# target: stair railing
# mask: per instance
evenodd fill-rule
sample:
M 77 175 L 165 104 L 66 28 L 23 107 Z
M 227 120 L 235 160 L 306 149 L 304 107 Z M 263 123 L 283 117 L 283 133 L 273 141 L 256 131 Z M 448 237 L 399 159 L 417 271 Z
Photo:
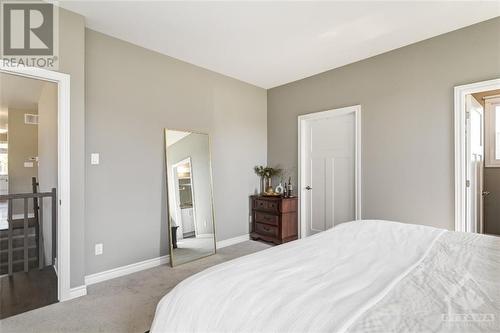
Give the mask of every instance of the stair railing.
M 13 200 L 24 200 L 23 235 L 23 254 L 24 272 L 28 272 L 29 268 L 28 241 L 29 216 L 28 211 L 28 205 L 29 199 L 34 199 L 38 207 L 34 206 L 35 214 L 37 217 L 34 224 L 38 226 L 38 263 L 39 269 L 44 268 L 44 253 L 43 230 L 43 209 L 43 198 L 51 198 L 51 205 L 52 211 L 51 215 L 52 223 L 52 264 L 55 265 L 56 251 L 56 236 L 57 201 L 56 190 L 54 187 L 51 192 L 14 194 L 0 195 L 0 201 L 8 201 L 8 274 L 9 276 L 13 274 L 13 232 L 14 228 L 13 209 Z

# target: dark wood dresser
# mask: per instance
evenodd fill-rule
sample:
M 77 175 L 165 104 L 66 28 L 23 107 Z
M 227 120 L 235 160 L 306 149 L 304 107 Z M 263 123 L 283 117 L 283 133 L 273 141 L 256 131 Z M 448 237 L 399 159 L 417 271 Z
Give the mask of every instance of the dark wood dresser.
M 280 244 L 298 239 L 297 209 L 298 201 L 296 197 L 291 198 L 256 196 L 251 196 L 252 218 L 252 230 L 250 237 L 255 240 L 259 239 L 277 244 Z

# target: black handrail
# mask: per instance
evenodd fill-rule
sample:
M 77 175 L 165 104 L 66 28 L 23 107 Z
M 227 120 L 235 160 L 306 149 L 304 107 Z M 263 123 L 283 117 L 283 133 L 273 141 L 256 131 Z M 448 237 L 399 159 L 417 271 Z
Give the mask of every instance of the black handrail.
M 12 199 L 36 198 L 45 197 L 51 197 L 53 194 L 53 192 L 42 192 L 38 193 L 24 193 L 16 194 L 0 195 L 0 201 L 4 201 Z

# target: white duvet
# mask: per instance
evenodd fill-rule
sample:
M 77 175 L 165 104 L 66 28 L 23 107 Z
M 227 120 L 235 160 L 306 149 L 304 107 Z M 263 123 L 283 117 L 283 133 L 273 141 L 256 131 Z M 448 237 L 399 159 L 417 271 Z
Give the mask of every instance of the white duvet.
M 423 332 L 447 331 L 452 332 L 500 332 L 500 238 L 472 234 L 456 233 L 428 227 L 381 221 L 357 221 L 343 224 L 325 232 L 214 266 L 183 281 L 161 300 L 158 305 L 151 332 Z

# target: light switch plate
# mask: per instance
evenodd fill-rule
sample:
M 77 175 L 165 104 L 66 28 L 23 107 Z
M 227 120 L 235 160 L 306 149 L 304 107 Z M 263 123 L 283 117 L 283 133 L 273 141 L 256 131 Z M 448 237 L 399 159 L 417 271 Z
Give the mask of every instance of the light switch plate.
M 91 153 L 91 165 L 99 165 L 99 153 Z
M 95 253 L 96 257 L 98 255 L 102 255 L 103 253 L 103 244 L 101 243 L 97 243 L 99 244 L 95 244 Z
M 33 162 L 24 162 L 24 167 L 27 168 L 33 168 L 34 164 Z

